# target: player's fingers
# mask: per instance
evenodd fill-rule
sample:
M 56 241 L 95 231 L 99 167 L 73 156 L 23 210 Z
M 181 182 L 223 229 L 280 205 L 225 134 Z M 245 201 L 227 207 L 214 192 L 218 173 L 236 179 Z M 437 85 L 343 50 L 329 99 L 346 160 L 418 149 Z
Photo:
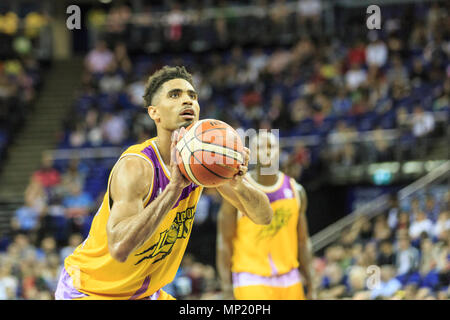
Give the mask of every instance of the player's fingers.
M 183 136 L 186 132 L 186 130 L 183 126 L 182 128 L 178 130 L 177 142 L 182 139 Z
M 244 147 L 244 148 L 241 154 L 242 154 L 243 160 L 243 164 L 246 165 L 248 164 L 249 158 L 249 149 Z
M 171 139 L 172 143 L 179 141 L 177 140 L 178 138 L 178 130 L 174 130 L 176 131 L 173 131 Z
M 248 167 L 244 165 L 240 165 L 239 168 L 239 170 L 238 175 L 242 176 L 246 174 L 248 170 Z

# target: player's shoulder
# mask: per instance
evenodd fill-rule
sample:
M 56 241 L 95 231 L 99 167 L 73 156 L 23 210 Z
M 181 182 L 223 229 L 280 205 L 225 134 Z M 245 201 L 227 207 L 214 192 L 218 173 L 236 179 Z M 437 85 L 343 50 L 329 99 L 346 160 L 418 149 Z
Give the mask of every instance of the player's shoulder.
M 304 189 L 302 185 L 294 178 L 288 175 L 282 171 L 280 169 L 280 172 L 286 179 L 290 181 L 290 182 L 297 190 Z
M 147 164 L 145 160 L 139 157 L 132 156 L 128 156 L 120 159 L 115 167 L 111 182 L 111 190 L 113 191 L 126 192 L 127 194 L 134 193 L 139 195 L 146 194 L 152 183 L 154 174 L 152 167 Z
M 306 191 L 302 184 L 300 183 L 294 178 L 284 173 L 281 173 L 285 175 L 285 176 L 290 182 L 293 188 L 294 189 L 296 190 L 298 195 L 300 199 L 300 201 L 305 201 L 306 195 Z

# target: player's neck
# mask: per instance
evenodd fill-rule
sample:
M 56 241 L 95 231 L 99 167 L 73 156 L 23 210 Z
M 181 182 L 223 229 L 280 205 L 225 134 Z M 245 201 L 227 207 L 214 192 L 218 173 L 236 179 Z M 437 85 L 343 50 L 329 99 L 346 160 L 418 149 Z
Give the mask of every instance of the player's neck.
M 262 185 L 267 186 L 273 186 L 278 180 L 278 173 L 274 174 L 266 175 L 268 174 L 261 174 L 261 167 L 258 166 L 252 173 L 252 176 L 256 182 Z
M 171 137 L 171 132 L 164 130 L 159 130 L 155 141 L 159 152 L 165 165 L 168 166 L 170 165 L 170 157 Z

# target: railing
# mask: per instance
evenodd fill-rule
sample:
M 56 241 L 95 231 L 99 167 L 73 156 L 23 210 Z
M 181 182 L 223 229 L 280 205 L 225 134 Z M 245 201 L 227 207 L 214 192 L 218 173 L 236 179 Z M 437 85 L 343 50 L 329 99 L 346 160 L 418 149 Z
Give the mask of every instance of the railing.
M 365 204 L 348 215 L 315 234 L 311 238 L 314 252 L 318 251 L 335 241 L 341 236 L 341 232 L 346 228 L 350 226 L 361 216 L 366 216 L 369 220 L 380 214 L 387 208 L 389 196 L 387 195 L 382 195 L 377 198 Z M 446 160 L 443 164 L 436 168 L 426 175 L 404 188 L 398 192 L 398 199 L 403 200 L 419 190 L 423 189 L 431 184 L 439 182 L 450 177 L 450 161 Z

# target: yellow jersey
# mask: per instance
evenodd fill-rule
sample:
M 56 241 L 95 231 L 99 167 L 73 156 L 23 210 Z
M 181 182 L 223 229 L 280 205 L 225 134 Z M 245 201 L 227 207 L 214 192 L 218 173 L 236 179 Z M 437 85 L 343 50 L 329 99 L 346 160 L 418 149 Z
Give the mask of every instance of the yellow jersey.
M 243 215 L 238 211 L 236 234 L 233 240 L 232 273 L 239 273 L 244 272 L 267 277 L 286 273 L 299 266 L 298 257 L 298 224 L 300 204 L 300 200 L 295 185 L 295 180 L 279 171 L 277 181 L 274 185 L 269 187 L 259 184 L 252 178 L 250 174 L 247 174 L 248 181 L 256 187 L 266 193 L 268 197 L 274 213 L 272 221 L 269 225 L 258 225 L 252 222 L 247 216 Z
M 111 202 L 109 191 L 111 177 L 114 170 L 114 166 L 109 176 L 107 189 L 102 203 L 92 222 L 89 234 L 85 241 L 75 249 L 73 253 L 65 259 L 65 269 L 72 279 L 74 288 L 89 298 L 98 299 L 138 299 L 148 297 L 173 280 L 180 264 L 190 236 L 197 204 L 202 192 L 203 187 L 192 184 L 184 189 L 176 203 L 168 213 L 155 233 L 142 245 L 129 255 L 126 261 L 122 263 L 112 258 L 108 250 L 106 226 L 110 214 Z M 144 203 L 145 207 L 163 191 L 169 182 L 170 173 L 163 161 L 153 138 L 128 148 L 119 159 L 129 156 L 143 157 L 153 169 L 154 179 Z

